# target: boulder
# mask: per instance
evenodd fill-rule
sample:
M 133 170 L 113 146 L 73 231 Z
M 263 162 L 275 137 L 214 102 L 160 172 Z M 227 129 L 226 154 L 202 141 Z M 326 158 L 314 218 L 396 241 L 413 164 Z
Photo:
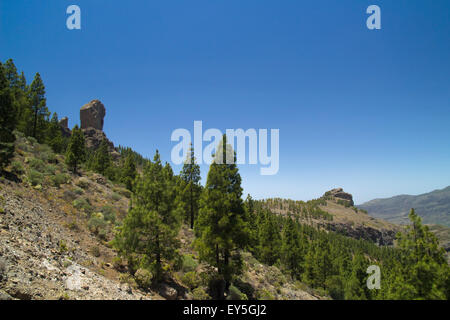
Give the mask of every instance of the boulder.
M 13 300 L 13 297 L 12 297 L 8 294 L 5 292 L 1 290 L 0 291 L 0 301 L 11 300 Z
M 106 114 L 106 110 L 103 104 L 98 100 L 93 100 L 85 105 L 80 109 L 80 113 L 81 129 L 91 128 L 102 131 L 103 130 L 104 118 Z
M 176 300 L 178 294 L 177 290 L 170 286 L 166 284 L 162 284 L 159 291 L 161 296 L 167 299 L 168 300 Z

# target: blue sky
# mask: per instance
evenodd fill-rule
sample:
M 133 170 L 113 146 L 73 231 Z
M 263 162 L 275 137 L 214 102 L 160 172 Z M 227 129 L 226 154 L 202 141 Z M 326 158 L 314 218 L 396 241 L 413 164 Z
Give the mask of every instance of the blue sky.
M 241 166 L 244 191 L 256 197 L 285 197 L 304 200 L 318 197 L 330 188 L 341 187 L 354 195 L 356 203 L 397 194 L 418 194 L 450 185 L 450 25 L 448 0 L 418 1 L 344 0 L 340 1 L 248 0 L 134 1 L 80 0 L 0 0 L 0 60 L 13 59 L 20 70 L 24 70 L 30 82 L 35 72 L 40 72 L 46 84 L 48 106 L 60 116 L 68 116 L 70 127 L 79 122 L 79 107 L 93 99 L 100 99 L 107 108 L 104 131 L 114 143 L 129 146 L 151 159 L 157 147 L 168 162 L 174 143 L 169 140 L 173 130 L 179 128 L 193 129 L 193 120 L 202 120 L 204 128 L 258 128 L 280 128 L 280 170 L 276 176 L 260 176 L 258 166 Z M 82 14 L 82 31 L 69 31 L 66 27 L 66 8 L 73 3 L 81 7 Z M 382 15 L 382 30 L 371 31 L 366 28 L 366 8 L 372 4 L 380 5 Z M 206 178 L 207 166 L 202 166 L 203 183 Z

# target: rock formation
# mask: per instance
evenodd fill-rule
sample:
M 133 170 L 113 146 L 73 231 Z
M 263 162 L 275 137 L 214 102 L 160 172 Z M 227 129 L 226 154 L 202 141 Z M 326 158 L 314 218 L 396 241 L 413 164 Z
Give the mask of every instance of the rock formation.
M 80 109 L 80 113 L 81 129 L 93 128 L 101 131 L 103 130 L 104 118 L 106 114 L 106 110 L 103 104 L 98 100 L 93 100 L 85 105 Z
M 118 159 L 120 155 L 116 150 L 113 143 L 108 139 L 103 131 L 104 119 L 106 112 L 105 106 L 98 100 L 93 100 L 80 108 L 80 116 L 81 128 L 84 134 L 86 142 L 86 146 L 88 149 L 95 150 L 99 147 L 102 141 L 105 140 L 109 146 L 109 151 L 114 160 Z M 59 122 L 63 136 L 70 137 L 71 131 L 68 127 L 68 118 L 64 117 Z
M 59 121 L 59 123 L 61 130 L 63 136 L 66 137 L 70 137 L 71 133 L 71 131 L 68 126 L 68 119 L 66 116 Z
M 330 196 L 335 197 L 335 198 L 344 200 L 349 201 L 350 205 L 354 207 L 354 203 L 352 195 L 348 193 L 344 192 L 342 188 L 335 188 L 325 193 L 325 196 Z
M 103 140 L 105 140 L 109 146 L 109 151 L 114 160 L 120 157 L 119 153 L 115 150 L 113 142 L 108 139 L 103 131 L 104 118 L 106 114 L 106 110 L 103 104 L 98 100 L 93 100 L 85 105 L 80 109 L 80 114 L 81 128 L 84 134 L 86 142 L 86 147 L 89 149 L 96 150 L 100 145 Z

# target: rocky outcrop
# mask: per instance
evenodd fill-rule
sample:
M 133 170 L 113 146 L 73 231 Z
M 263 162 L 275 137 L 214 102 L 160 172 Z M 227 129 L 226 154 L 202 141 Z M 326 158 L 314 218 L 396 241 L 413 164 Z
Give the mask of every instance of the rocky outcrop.
M 103 130 L 104 118 L 106 114 L 106 110 L 103 104 L 98 100 L 93 100 L 85 105 L 80 109 L 80 113 L 81 129 L 91 128 L 102 131 Z
M 319 223 L 319 226 L 327 230 L 335 232 L 355 239 L 361 239 L 370 241 L 375 243 L 381 246 L 392 246 L 396 237 L 397 230 L 383 230 L 385 229 L 378 230 L 374 228 L 366 226 L 359 225 L 355 226 L 350 223 Z
M 95 150 L 99 147 L 102 141 L 106 141 L 109 147 L 109 151 L 113 159 L 117 159 L 121 156 L 115 149 L 114 144 L 108 139 L 103 131 L 104 118 L 106 114 L 106 110 L 103 104 L 98 100 L 93 100 L 85 105 L 80 109 L 80 114 L 81 128 L 84 134 L 86 142 L 86 146 L 88 149 Z
M 68 119 L 66 116 L 59 121 L 59 125 L 61 129 L 61 132 L 64 137 L 70 137 L 71 133 L 71 131 L 68 126 Z
M 330 196 L 338 199 L 345 200 L 349 202 L 350 206 L 354 206 L 354 203 L 352 195 L 348 193 L 344 192 L 342 188 L 335 188 L 325 193 L 324 197 Z

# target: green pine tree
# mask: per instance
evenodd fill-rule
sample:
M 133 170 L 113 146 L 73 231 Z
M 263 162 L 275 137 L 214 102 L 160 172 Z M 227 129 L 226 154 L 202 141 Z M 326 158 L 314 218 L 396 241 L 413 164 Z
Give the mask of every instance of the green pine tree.
M 31 135 L 35 138 L 42 142 L 44 134 L 46 117 L 50 116 L 46 104 L 45 91 L 45 87 L 41 77 L 39 73 L 36 73 L 35 77 L 29 88 L 29 98 L 31 102 L 32 117 L 32 131 Z
M 398 245 L 401 253 L 399 261 L 395 264 L 394 271 L 389 282 L 387 299 L 449 299 L 450 281 L 450 268 L 446 260 L 444 249 L 439 246 L 439 242 L 434 234 L 430 232 L 427 226 L 422 225 L 421 219 L 412 208 L 409 217 L 412 223 L 407 228 L 406 232 L 398 234 Z
M 123 222 L 120 232 L 116 237 L 115 244 L 122 256 L 128 259 L 129 263 L 136 267 L 145 268 L 153 272 L 156 281 L 162 280 L 163 269 L 179 261 L 179 242 L 177 238 L 180 226 L 180 220 L 177 208 L 173 171 L 169 165 L 162 166 L 159 154 L 157 150 L 153 162 L 148 163 L 144 169 L 143 176 L 136 179 L 135 190 L 132 201 L 133 205 Z
M 107 144 L 106 140 L 102 140 L 99 147 L 95 152 L 93 158 L 92 165 L 92 169 L 97 172 L 103 175 L 105 175 L 107 171 L 108 168 L 112 165 L 111 160 L 111 155 L 110 157 L 108 142 Z
M 259 238 L 258 246 L 257 255 L 260 260 L 268 265 L 272 265 L 277 263 L 280 258 L 280 248 L 282 243 L 281 238 L 281 228 L 279 224 L 275 215 L 271 212 L 267 210 L 263 210 L 262 214 L 258 228 L 258 240 Z
M 81 129 L 77 125 L 73 128 L 72 133 L 71 138 L 70 138 L 66 153 L 66 157 L 65 161 L 70 170 L 71 170 L 75 173 L 77 173 L 78 168 L 81 163 L 85 160 L 86 155 L 85 140 L 84 135 Z
M 352 272 L 347 282 L 345 292 L 345 300 L 365 300 L 370 299 L 370 293 L 367 287 L 367 283 L 366 282 L 368 277 L 367 270 L 368 264 L 362 253 L 355 253 L 352 263 Z
M 294 221 L 289 217 L 286 221 L 283 228 L 282 232 L 282 236 L 281 255 L 281 262 L 286 269 L 295 277 L 304 272 L 302 267 L 304 260 L 303 243 L 302 243 L 298 229 L 297 229 Z
M 65 151 L 65 140 L 62 134 L 58 119 L 58 115 L 54 112 L 52 117 L 53 118 L 51 118 L 47 128 L 47 132 L 45 136 L 45 143 L 49 145 L 53 150 L 53 151 L 57 153 L 61 153 Z
M 8 79 L 7 79 L 3 65 L 0 62 L 0 172 L 9 163 L 14 154 L 14 148 L 15 136 L 13 132 L 16 126 L 16 110 L 14 104 L 14 98 L 11 92 Z
M 236 157 L 233 150 L 226 142 L 225 134 L 218 148 L 208 173 L 206 185 L 201 196 L 201 208 L 195 224 L 195 230 L 198 237 L 195 242 L 196 247 L 202 260 L 217 268 L 216 281 L 210 286 L 214 297 L 224 300 L 224 294 L 229 288 L 233 275 L 239 273 L 242 267 L 238 250 L 246 245 L 248 238 L 248 229 L 244 220 L 245 213 L 242 198 L 241 178 L 235 163 Z
M 180 174 L 181 182 L 179 187 L 180 189 L 180 195 L 181 201 L 184 211 L 186 214 L 186 221 L 188 221 L 192 230 L 194 227 L 195 218 L 198 214 L 199 206 L 199 201 L 202 189 L 200 182 L 201 177 L 200 174 L 200 168 L 196 161 L 193 148 L 191 146 L 185 162 L 183 166 L 182 170 Z
M 131 191 L 133 191 L 133 182 L 134 182 L 137 175 L 136 163 L 134 153 L 130 152 L 126 154 L 126 155 L 122 169 L 121 176 L 121 182 L 125 184 L 126 188 Z

